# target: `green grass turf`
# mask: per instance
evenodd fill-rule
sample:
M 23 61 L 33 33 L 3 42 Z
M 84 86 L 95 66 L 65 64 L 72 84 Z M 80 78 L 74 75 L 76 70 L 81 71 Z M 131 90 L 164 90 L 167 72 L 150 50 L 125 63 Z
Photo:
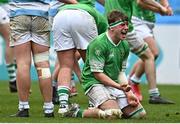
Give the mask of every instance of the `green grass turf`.
M 10 93 L 8 89 L 8 82 L 6 81 L 0 81 L 0 122 L 17 123 L 70 123 L 148 123 L 172 123 L 177 122 L 175 123 L 180 123 L 180 85 L 160 85 L 158 86 L 161 92 L 162 96 L 166 96 L 165 97 L 175 101 L 177 103 L 173 105 L 156 105 L 148 104 L 148 86 L 146 85 L 142 85 L 141 88 L 144 96 L 142 104 L 146 110 L 147 112 L 147 117 L 144 119 L 127 119 L 107 120 L 102 119 L 72 118 L 63 118 L 59 117 L 58 112 L 57 114 L 58 108 L 57 104 L 55 107 L 55 118 L 44 118 L 43 115 L 42 106 L 43 104 L 37 82 L 33 82 L 31 87 L 32 91 L 31 95 L 30 96 L 30 117 L 28 118 L 24 118 L 10 117 L 10 115 L 16 113 L 17 111 L 18 104 L 18 100 L 17 93 Z M 76 102 L 80 104 L 82 108 L 86 108 L 87 106 L 87 97 L 83 95 L 83 91 L 80 85 L 78 85 L 78 92 L 79 92 L 78 96 L 71 98 L 71 102 Z

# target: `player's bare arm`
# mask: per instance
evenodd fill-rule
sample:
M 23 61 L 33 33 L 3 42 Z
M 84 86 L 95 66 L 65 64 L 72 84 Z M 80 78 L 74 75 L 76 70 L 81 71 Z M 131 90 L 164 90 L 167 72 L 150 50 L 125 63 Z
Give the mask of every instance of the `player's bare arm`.
M 137 0 L 137 3 L 142 7 L 145 9 L 147 9 L 153 11 L 162 15 L 168 15 L 169 12 L 168 12 L 167 8 L 163 6 L 159 3 L 153 0 Z
M 110 86 L 121 90 L 126 91 L 126 88 L 127 84 L 126 86 L 122 85 L 120 84 L 122 83 L 118 83 L 112 80 L 112 79 L 102 72 L 93 72 L 94 75 L 97 80 L 98 80 L 106 86 Z
M 169 16 L 173 15 L 173 11 L 170 5 L 169 4 L 168 0 L 160 0 L 160 4 L 166 8 L 167 8 L 168 14 Z

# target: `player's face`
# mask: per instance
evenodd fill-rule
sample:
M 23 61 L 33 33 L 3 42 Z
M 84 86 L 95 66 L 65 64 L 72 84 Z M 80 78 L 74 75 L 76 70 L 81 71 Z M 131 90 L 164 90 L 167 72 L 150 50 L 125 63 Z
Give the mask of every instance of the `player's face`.
M 128 21 L 124 21 L 124 22 L 114 27 L 114 30 L 113 28 L 115 35 L 116 33 L 116 37 L 120 39 L 118 40 L 124 40 L 126 37 L 127 32 L 128 34 Z

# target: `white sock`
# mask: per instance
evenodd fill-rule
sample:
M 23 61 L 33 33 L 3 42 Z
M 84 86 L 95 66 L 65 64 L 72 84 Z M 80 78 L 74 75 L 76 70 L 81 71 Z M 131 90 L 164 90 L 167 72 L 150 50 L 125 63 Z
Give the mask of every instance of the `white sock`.
M 150 89 L 149 91 L 149 95 L 152 96 L 159 96 L 160 94 L 158 88 L 153 88 L 155 89 Z
M 28 101 L 25 102 L 19 101 L 19 108 L 18 106 L 19 110 L 28 109 L 30 108 Z
M 134 73 L 132 77 L 130 77 L 130 80 L 134 83 L 139 84 L 141 81 L 139 77 L 137 77 Z
M 52 102 L 44 102 L 43 109 L 44 109 L 44 113 L 52 113 L 54 110 L 54 106 Z

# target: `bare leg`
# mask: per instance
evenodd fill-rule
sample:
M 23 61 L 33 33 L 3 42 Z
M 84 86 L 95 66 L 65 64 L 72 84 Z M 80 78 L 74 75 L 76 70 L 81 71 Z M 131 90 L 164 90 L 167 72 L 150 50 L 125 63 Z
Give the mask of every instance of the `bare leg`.
M 69 49 L 71 50 L 58 51 L 57 54 L 60 66 L 60 68 L 58 76 L 58 94 L 59 98 L 60 106 L 58 113 L 63 114 L 68 111 L 69 107 L 68 105 L 69 103 L 69 97 L 71 77 L 72 72 L 74 64 L 75 59 L 74 55 L 75 51 L 75 49 Z
M 43 97 L 45 102 L 51 102 L 52 100 L 52 78 L 50 77 L 46 77 L 48 78 L 39 78 L 39 82 L 41 93 Z M 37 43 L 32 43 L 32 49 L 33 55 L 34 55 L 45 52 L 49 51 L 49 47 L 36 44 Z M 39 62 L 35 63 L 36 69 L 39 68 L 50 68 L 50 66 L 49 61 L 41 61 L 43 62 Z M 38 76 L 40 77 L 41 73 L 40 71 L 36 71 L 38 72 Z
M 43 107 L 44 111 L 44 116 L 47 117 L 53 117 L 54 115 L 53 110 L 54 112 L 54 105 L 52 103 L 52 79 L 50 69 L 49 58 L 48 60 L 49 54 L 49 47 L 40 45 L 35 43 L 32 43 L 32 52 L 34 60 L 34 63 L 37 71 L 39 82 L 39 83 L 41 94 L 43 97 L 44 103 Z
M 141 78 L 142 75 L 145 71 L 145 66 L 143 61 L 142 60 L 138 60 L 135 65 L 133 69 L 132 70 L 130 78 L 133 74 L 134 71 L 134 74 L 138 79 Z M 158 56 L 158 48 L 153 37 L 148 37 L 144 39 L 144 40 L 148 45 L 152 53 L 155 58 Z M 155 86 L 157 85 L 152 83 L 156 83 L 156 81 L 152 82 L 151 83 L 148 79 L 149 89 L 154 89 L 152 88 L 157 87 Z
M 17 73 L 17 82 L 18 92 L 19 100 L 22 101 L 28 101 L 29 96 L 30 84 L 31 81 L 30 76 L 31 57 L 31 44 L 32 43 L 28 42 L 26 43 L 25 43 L 21 45 L 16 46 L 14 47 L 15 51 L 15 53 L 17 61 L 17 68 L 18 66 Z
M 122 113 L 116 100 L 108 100 L 105 102 L 97 108 L 94 108 L 82 110 L 81 111 L 78 104 L 73 104 L 70 109 L 66 114 L 65 112 L 65 117 L 73 117 L 94 118 L 102 118 L 106 119 L 121 118 Z

